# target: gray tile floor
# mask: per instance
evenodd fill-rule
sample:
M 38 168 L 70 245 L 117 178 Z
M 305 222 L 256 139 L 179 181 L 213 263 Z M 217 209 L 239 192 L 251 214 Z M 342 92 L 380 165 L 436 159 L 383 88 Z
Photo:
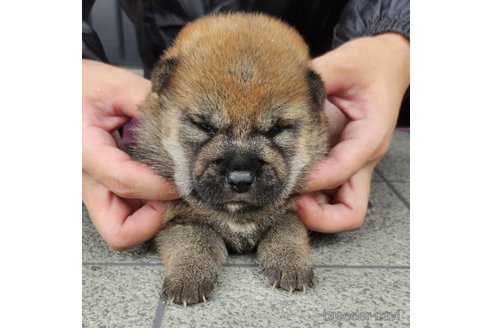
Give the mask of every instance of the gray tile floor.
M 231 256 L 224 267 L 211 298 L 208 302 L 185 308 L 167 304 L 160 294 L 165 269 L 161 263 L 159 257 L 147 244 L 123 253 L 114 252 L 105 245 L 95 230 L 84 207 L 83 210 L 83 327 L 400 327 L 409 326 L 409 271 L 410 267 L 409 250 L 409 133 L 396 130 L 390 150 L 377 167 L 372 184 L 371 201 L 373 206 L 362 228 L 356 231 L 327 235 L 312 233 L 311 240 L 316 286 L 305 293 L 294 293 L 290 296 L 282 290 L 273 290 L 259 271 L 258 263 L 253 255 L 241 255 Z

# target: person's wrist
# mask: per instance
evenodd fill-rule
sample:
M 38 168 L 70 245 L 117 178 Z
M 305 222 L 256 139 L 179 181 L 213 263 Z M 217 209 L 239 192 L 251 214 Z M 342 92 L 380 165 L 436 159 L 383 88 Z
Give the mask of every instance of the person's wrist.
M 397 33 L 390 32 L 386 33 L 378 34 L 371 37 L 374 39 L 385 44 L 385 46 L 393 48 L 395 51 L 399 51 L 403 57 L 409 51 L 410 43 L 408 39 L 402 35 Z
M 408 87 L 410 78 L 409 74 L 410 56 L 410 43 L 408 39 L 401 35 L 397 33 L 383 33 L 378 35 L 373 36 L 373 39 L 381 44 L 382 49 L 388 55 L 386 56 L 391 56 L 391 60 L 392 67 L 399 70 L 400 80 L 403 91 Z

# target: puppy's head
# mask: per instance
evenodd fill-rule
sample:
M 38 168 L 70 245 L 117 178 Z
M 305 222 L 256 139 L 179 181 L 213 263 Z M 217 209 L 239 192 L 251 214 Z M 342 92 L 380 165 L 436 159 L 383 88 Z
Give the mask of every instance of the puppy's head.
M 186 200 L 191 204 L 222 212 L 247 213 L 280 206 L 302 184 L 304 175 L 311 164 L 321 158 L 327 150 L 327 133 L 322 108 L 325 96 L 322 81 L 310 68 L 308 50 L 302 39 L 293 29 L 278 21 L 262 15 L 229 14 L 203 18 L 187 26 L 179 35 L 173 47 L 163 55 L 154 69 L 152 81 L 152 92 L 147 100 L 148 106 L 143 106 L 142 127 L 154 136 L 147 138 L 147 147 L 152 148 L 154 154 L 150 164 L 159 171 L 159 152 L 165 153 L 172 159 L 173 171 L 171 177 Z

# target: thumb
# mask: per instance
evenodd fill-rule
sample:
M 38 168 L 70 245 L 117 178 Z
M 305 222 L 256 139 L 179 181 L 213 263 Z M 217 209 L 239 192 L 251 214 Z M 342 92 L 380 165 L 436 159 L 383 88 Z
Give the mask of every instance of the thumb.
M 113 105 L 116 111 L 123 115 L 135 118 L 138 117 L 138 107 L 144 100 L 151 90 L 151 85 L 150 81 L 126 70 L 126 83 L 119 84 L 117 89 L 114 91 L 118 94 L 114 99 Z
M 335 50 L 313 59 L 311 63 L 312 68 L 321 78 L 323 82 L 327 96 L 336 94 L 351 87 L 350 79 L 347 79 L 349 68 L 347 64 L 347 59 L 339 58 L 340 57 L 339 53 Z
M 104 109 L 103 113 L 105 117 L 110 116 L 136 117 L 138 113 L 137 107 L 145 98 L 151 89 L 151 85 L 150 81 L 125 69 L 102 63 L 89 60 L 83 60 L 82 70 L 83 90 L 83 94 L 87 102 L 93 106 Z

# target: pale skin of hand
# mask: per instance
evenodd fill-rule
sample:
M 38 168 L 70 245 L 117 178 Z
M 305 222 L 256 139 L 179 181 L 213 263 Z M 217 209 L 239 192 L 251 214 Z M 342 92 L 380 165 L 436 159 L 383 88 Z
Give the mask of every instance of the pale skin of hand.
M 334 50 L 314 59 L 312 63 L 315 70 L 321 77 L 324 83 L 328 100 L 325 106 L 324 111 L 330 123 L 330 139 L 331 148 L 327 156 L 315 166 L 308 176 L 304 194 L 298 200 L 294 209 L 309 229 L 320 232 L 337 232 L 357 229 L 363 224 L 367 210 L 370 191 L 370 183 L 373 170 L 388 149 L 391 141 L 402 99 L 409 84 L 409 41 L 401 35 L 393 33 L 384 33 L 376 36 L 360 38 L 349 42 Z
M 137 106 L 150 90 L 150 81 L 119 68 L 88 60 L 83 60 L 82 128 L 83 136 L 83 169 L 82 174 L 83 200 L 97 230 L 110 247 L 116 250 L 125 250 L 140 244 L 153 237 L 162 225 L 165 205 L 162 201 L 175 199 L 179 196 L 173 186 L 157 175 L 147 166 L 133 160 L 122 149 L 117 130 L 138 115 Z

